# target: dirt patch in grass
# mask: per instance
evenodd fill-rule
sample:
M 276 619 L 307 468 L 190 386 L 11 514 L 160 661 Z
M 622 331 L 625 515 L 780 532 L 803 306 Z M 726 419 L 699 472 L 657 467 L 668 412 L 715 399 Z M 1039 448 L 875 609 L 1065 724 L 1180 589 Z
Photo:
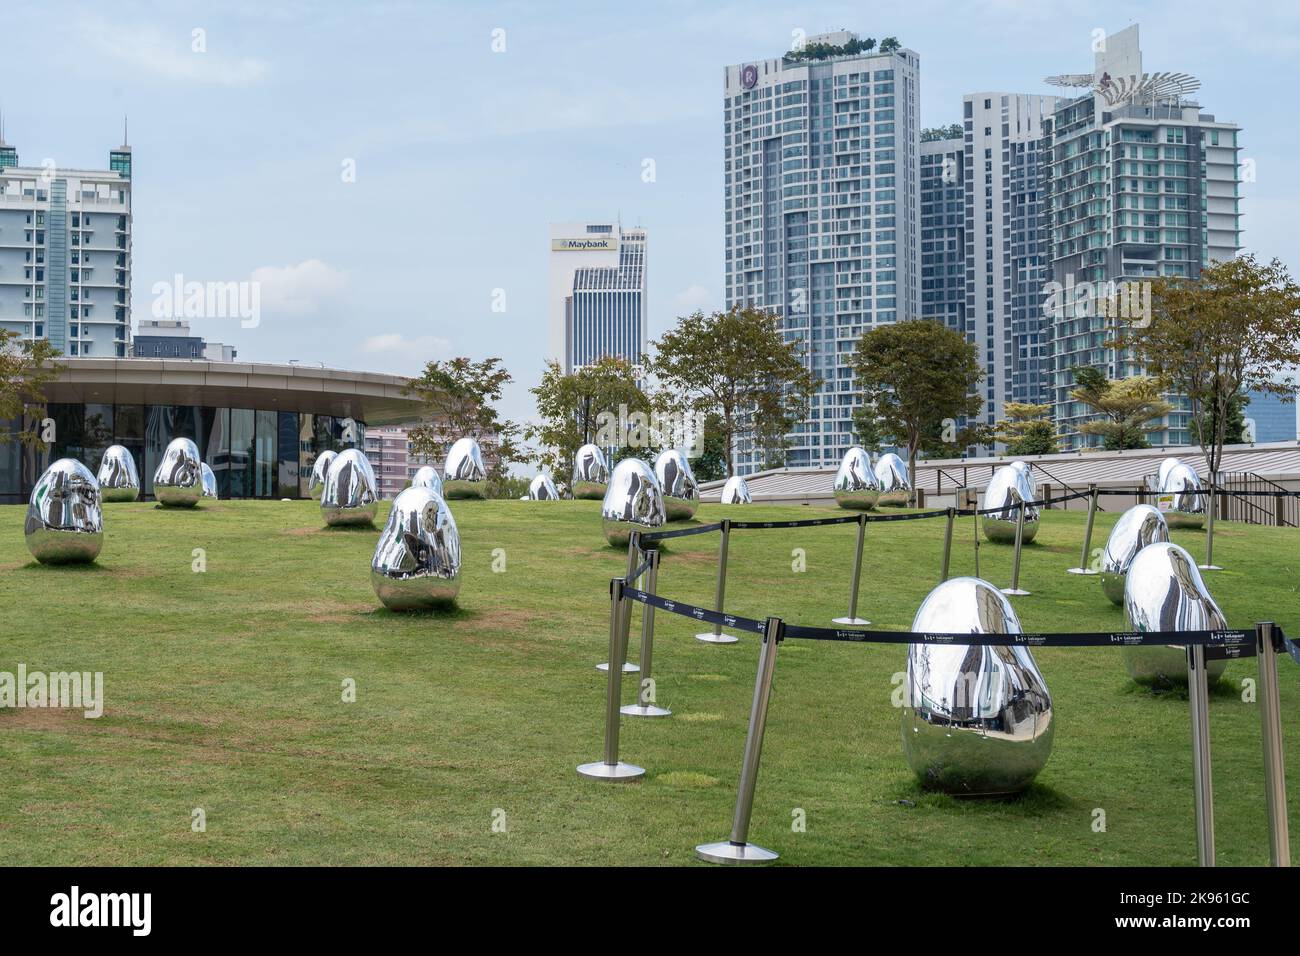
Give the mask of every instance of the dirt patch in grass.
M 702 773 L 687 771 L 675 771 L 658 775 L 654 778 L 656 782 L 679 789 L 706 789 L 716 786 L 720 781 L 716 778 Z
M 676 715 L 679 720 L 687 722 L 698 722 L 705 723 L 718 721 L 722 719 L 722 715 L 718 713 L 708 712 L 689 712 Z
M 323 531 L 322 527 L 318 526 L 311 526 L 307 527 L 301 527 L 281 530 L 282 535 L 297 537 L 310 535 Z

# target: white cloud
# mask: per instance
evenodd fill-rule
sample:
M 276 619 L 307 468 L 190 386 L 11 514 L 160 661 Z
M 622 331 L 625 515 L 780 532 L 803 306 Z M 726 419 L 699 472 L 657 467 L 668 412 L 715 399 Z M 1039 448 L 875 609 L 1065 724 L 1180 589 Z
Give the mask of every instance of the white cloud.
M 194 39 L 190 30 L 166 32 L 139 24 L 126 24 L 99 18 L 86 18 L 80 22 L 77 29 L 82 41 L 109 57 L 137 70 L 173 81 L 183 81 L 233 87 L 251 86 L 261 83 L 269 73 L 269 64 L 260 58 L 229 54 L 217 48 L 212 37 L 204 37 L 205 52 L 194 52 Z
M 445 354 L 450 344 L 447 339 L 429 335 L 407 337 L 400 333 L 384 333 L 366 338 L 362 344 L 362 351 L 366 353 L 407 353 L 425 359 Z
M 265 266 L 254 269 L 250 279 L 260 287 L 261 304 L 264 308 L 291 314 L 303 314 L 317 311 L 327 300 L 336 295 L 346 286 L 346 276 L 318 259 L 310 259 L 294 265 L 284 266 Z
M 714 297 L 709 290 L 698 284 L 692 284 L 678 292 L 673 298 L 674 310 L 679 316 L 699 311 L 709 311 L 714 308 Z

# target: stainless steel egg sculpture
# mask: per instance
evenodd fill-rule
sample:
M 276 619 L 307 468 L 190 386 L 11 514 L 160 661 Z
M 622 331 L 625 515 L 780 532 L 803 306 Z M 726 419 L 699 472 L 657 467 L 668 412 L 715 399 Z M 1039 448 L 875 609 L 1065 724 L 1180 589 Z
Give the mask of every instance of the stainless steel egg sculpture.
M 328 526 L 361 525 L 372 524 L 378 508 L 378 484 L 370 462 L 363 452 L 355 448 L 349 448 L 338 454 L 330 465 L 322 492 L 320 504 L 323 517 Z
M 444 469 L 444 496 L 449 499 L 487 498 L 487 476 L 479 445 L 473 438 L 465 437 L 456 441 L 449 450 Z
M 909 646 L 902 723 L 903 752 L 923 786 L 962 796 L 992 796 L 1016 793 L 1028 787 L 1050 757 L 1054 729 L 1052 699 L 1028 647 L 943 644 L 913 644 Z M 1010 601 L 992 584 L 977 578 L 963 577 L 948 580 L 931 591 L 914 618 L 912 631 L 936 633 L 1023 633 Z
M 609 468 L 602 450 L 594 444 L 585 444 L 576 452 L 572 478 L 572 491 L 574 499 L 602 500 L 606 492 L 609 479 Z
M 450 510 L 442 497 L 427 487 L 410 487 L 397 495 L 373 556 L 371 570 L 372 585 L 381 602 L 390 610 L 417 610 L 437 608 L 451 604 L 457 597 L 460 581 L 461 555 L 458 531 Z
M 202 497 L 215 499 L 219 497 L 218 487 L 215 474 L 210 466 L 205 462 L 201 464 L 201 475 Z
M 1155 485 L 1153 490 L 1158 491 L 1163 487 L 1166 477 L 1171 469 L 1181 463 L 1179 459 L 1175 457 L 1165 457 L 1161 462 L 1158 472 Z
M 102 502 L 136 501 L 140 492 L 140 480 L 134 457 L 129 450 L 120 445 L 115 444 L 106 449 L 98 469 L 97 480 L 99 484 Z
M 1141 549 L 1153 543 L 1169 541 L 1168 529 L 1164 518 L 1157 509 L 1149 505 L 1137 505 L 1124 512 L 1113 527 L 1102 556 L 1101 583 L 1104 594 L 1116 605 L 1123 605 L 1127 572 L 1133 559 Z
M 542 501 L 559 500 L 559 494 L 551 478 L 545 474 L 539 474 L 531 480 L 526 498 L 529 500 Z
M 1179 460 L 1167 469 L 1162 465 L 1162 478 L 1159 493 L 1173 495 L 1173 501 L 1165 515 L 1168 525 L 1173 528 L 1201 528 L 1205 522 L 1207 499 L 1201 492 L 1203 486 L 1195 470 Z
M 34 487 L 30 497 L 24 528 L 26 545 L 37 561 L 45 564 L 92 563 L 101 550 L 103 534 L 100 489 L 97 479 L 84 465 L 74 459 L 64 458 L 56 461 L 47 468 Z
M 897 454 L 887 453 L 880 456 L 875 465 L 874 473 L 881 490 L 878 505 L 908 505 L 911 489 L 907 466 Z
M 633 531 L 645 532 L 660 529 L 667 520 L 662 492 L 653 471 L 645 461 L 629 457 L 618 463 L 613 470 L 602 505 L 602 525 L 607 542 L 616 547 L 626 547 Z
M 170 507 L 195 507 L 202 494 L 201 463 L 197 446 L 190 438 L 175 438 L 169 444 L 153 477 L 153 495 L 160 504 Z
M 1018 462 L 1001 468 L 994 473 L 984 494 L 981 510 L 993 508 L 995 512 L 982 516 L 983 533 L 989 541 L 1003 543 L 1014 543 L 1018 518 L 1018 503 L 1035 500 L 1028 467 L 1022 463 Z M 1039 513 L 1037 507 L 1025 507 L 1023 543 L 1031 542 L 1038 531 Z
M 678 449 L 667 449 L 658 456 L 655 463 L 655 475 L 663 495 L 665 510 L 669 521 L 688 520 L 694 516 L 699 502 L 698 485 L 685 455 Z
M 745 478 L 739 475 L 734 475 L 727 479 L 722 490 L 720 500 L 722 504 L 752 504 L 752 497 Z
M 1139 551 L 1130 564 L 1126 581 L 1124 603 L 1129 630 L 1145 632 L 1227 629 L 1226 618 L 1206 588 L 1195 561 L 1187 551 L 1177 545 L 1168 542 L 1151 544 Z M 1138 683 L 1158 686 L 1187 685 L 1187 657 L 1185 647 L 1174 645 L 1126 646 L 1123 651 L 1129 676 Z M 1206 664 L 1207 679 L 1212 683 L 1222 677 L 1227 661 L 1214 659 Z
M 309 494 L 311 498 L 319 500 L 322 494 L 329 469 L 337 455 L 332 449 L 319 453 L 313 464 L 309 485 Z
M 869 454 L 860 446 L 853 446 L 846 453 L 842 460 L 836 475 L 834 485 L 835 500 L 840 507 L 848 509 L 865 510 L 874 508 L 880 496 L 880 487 L 875 475 Z
M 443 481 L 436 468 L 426 465 L 417 470 L 411 481 L 411 488 L 426 488 L 441 496 L 443 492 Z

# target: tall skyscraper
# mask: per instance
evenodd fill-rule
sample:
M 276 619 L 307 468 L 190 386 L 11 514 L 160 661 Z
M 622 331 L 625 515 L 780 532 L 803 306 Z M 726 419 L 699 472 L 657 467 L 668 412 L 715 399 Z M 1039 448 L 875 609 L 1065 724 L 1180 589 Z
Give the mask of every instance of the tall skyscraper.
M 0 141 L 0 326 L 27 339 L 46 339 L 67 356 L 126 357 L 130 340 L 131 254 L 131 149 L 125 145 L 110 152 L 108 171 L 61 168 L 49 161 L 35 167 L 20 166 L 16 149 Z
M 957 331 L 968 335 L 965 226 L 966 178 L 967 161 L 963 138 L 941 138 L 928 131 L 923 132 L 920 147 L 920 186 L 921 274 L 920 317 L 938 321 Z
M 749 305 L 776 313 L 787 341 L 801 343 L 809 368 L 824 381 L 805 420 L 792 433 L 785 461 L 790 466 L 835 465 L 853 442 L 852 413 L 860 402 L 848 363 L 858 338 L 875 325 L 920 316 L 921 245 L 920 222 L 919 57 L 911 49 L 867 50 L 855 34 L 841 31 L 808 38 L 803 49 L 783 56 L 725 67 L 724 81 L 725 273 L 727 306 Z M 736 469 L 746 474 L 763 467 L 762 452 L 742 442 L 736 453 Z
M 1089 415 L 1086 407 L 1070 398 L 1074 366 L 1094 366 L 1116 379 L 1141 372 L 1130 358 L 1104 346 L 1115 334 L 1116 320 L 1101 305 L 1117 290 L 1129 289 L 1119 308 L 1141 307 L 1143 282 L 1161 276 L 1197 277 L 1203 265 L 1232 258 L 1240 249 L 1238 126 L 1203 112 L 1191 97 L 1200 82 L 1182 73 L 1144 73 L 1136 25 L 1105 38 L 1104 47 L 1096 53 L 1093 73 L 1051 77 L 1049 81 L 1061 86 L 1087 88 L 1087 93 L 1060 102 L 1051 118 L 1046 139 L 1050 171 L 1051 278 L 1056 296 L 1050 303 L 1051 402 L 1065 448 L 1078 448 L 1098 440 L 1077 430 Z M 1191 440 L 1186 401 L 1171 395 L 1178 408 L 1166 420 L 1168 431 L 1150 436 L 1155 443 L 1186 444 Z
M 550 228 L 550 356 L 568 374 L 604 356 L 621 358 L 638 367 L 642 362 L 647 348 L 647 294 L 646 259 L 647 237 L 644 228 L 625 229 L 619 223 L 553 224 Z

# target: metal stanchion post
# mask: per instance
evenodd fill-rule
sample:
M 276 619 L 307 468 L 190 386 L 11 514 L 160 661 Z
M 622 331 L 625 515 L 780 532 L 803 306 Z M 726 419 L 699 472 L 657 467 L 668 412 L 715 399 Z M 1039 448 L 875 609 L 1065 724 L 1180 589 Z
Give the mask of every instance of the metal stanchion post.
M 604 744 L 604 756 L 602 760 L 577 766 L 577 773 L 590 778 L 618 782 L 641 777 L 646 772 L 643 768 L 620 761 L 618 756 L 621 688 L 621 675 L 615 670 L 609 669 L 607 682 L 606 721 Z M 630 601 L 623 596 L 625 580 L 616 578 L 610 581 L 611 600 L 609 660 L 620 660 L 626 655 L 627 627 L 630 616 Z
M 671 716 L 671 710 L 656 705 L 655 683 L 652 677 L 652 662 L 655 608 L 647 603 L 642 610 L 642 629 L 640 653 L 640 691 L 636 702 L 622 707 L 621 713 L 628 716 L 651 717 Z M 647 572 L 645 590 L 652 595 L 656 593 L 660 553 L 657 548 L 647 552 L 651 563 Z
M 640 556 L 642 555 L 639 532 L 633 531 L 629 537 L 629 544 L 627 568 L 624 579 L 628 585 L 633 584 L 632 576 L 638 566 Z M 622 659 L 621 673 L 626 674 L 639 673 L 640 665 L 626 660 L 626 643 L 624 644 L 625 652 Z M 609 669 L 609 662 L 603 662 L 595 666 L 597 670 L 603 672 Z
M 1208 711 L 1208 687 L 1204 645 L 1196 644 L 1187 646 L 1189 703 L 1191 727 L 1195 814 L 1199 867 L 1215 867 L 1213 799 Z
M 783 638 L 784 626 L 780 618 L 768 618 L 759 657 L 756 682 L 748 728 L 730 840 L 696 846 L 696 853 L 702 859 L 710 862 L 728 864 L 748 864 L 768 862 L 777 858 L 779 854 L 748 842 L 748 834 L 775 663 L 777 646 Z
M 944 550 L 942 570 L 940 584 L 949 578 L 951 549 L 955 515 L 955 509 L 951 507 L 947 509 L 947 518 L 944 542 Z
M 1256 624 L 1257 643 L 1258 695 L 1261 717 L 1271 865 L 1275 867 L 1290 867 L 1289 833 L 1280 712 L 1279 691 L 1276 664 L 1277 645 L 1275 641 L 1276 625 L 1270 621 Z
M 857 617 L 857 607 L 861 568 L 863 556 L 866 521 L 866 515 L 862 514 L 858 516 L 858 527 L 849 606 L 848 616 L 833 619 L 833 623 L 839 624 L 864 626 L 870 624 L 870 621 Z
M 1001 589 L 1002 593 L 1013 596 L 1025 596 L 1031 593 L 1019 587 L 1019 578 L 1026 506 L 1025 502 L 1021 501 L 1018 505 L 1012 580 L 1011 587 Z
M 1222 570 L 1221 566 L 1214 564 L 1213 559 L 1213 546 L 1216 505 L 1216 497 L 1217 475 L 1212 473 L 1210 477 L 1209 502 L 1207 512 L 1206 537 L 1206 551 L 1205 562 L 1197 566 L 1202 570 Z
M 974 577 L 980 578 L 980 518 L 978 505 L 979 504 L 977 495 L 972 502 L 974 542 Z
M 721 523 L 718 572 L 716 589 L 715 610 L 719 613 L 723 613 L 728 559 L 729 539 L 731 520 L 724 518 Z M 695 638 L 701 642 L 717 644 L 732 644 L 740 640 L 737 636 L 723 633 L 720 624 L 715 624 L 711 632 L 696 633 Z
M 1086 520 L 1085 535 L 1079 566 L 1067 569 L 1067 573 L 1085 575 L 1093 575 L 1100 572 L 1096 569 L 1091 567 L 1091 542 L 1098 499 L 1098 490 L 1096 484 L 1089 484 L 1090 495 L 1088 516 Z

